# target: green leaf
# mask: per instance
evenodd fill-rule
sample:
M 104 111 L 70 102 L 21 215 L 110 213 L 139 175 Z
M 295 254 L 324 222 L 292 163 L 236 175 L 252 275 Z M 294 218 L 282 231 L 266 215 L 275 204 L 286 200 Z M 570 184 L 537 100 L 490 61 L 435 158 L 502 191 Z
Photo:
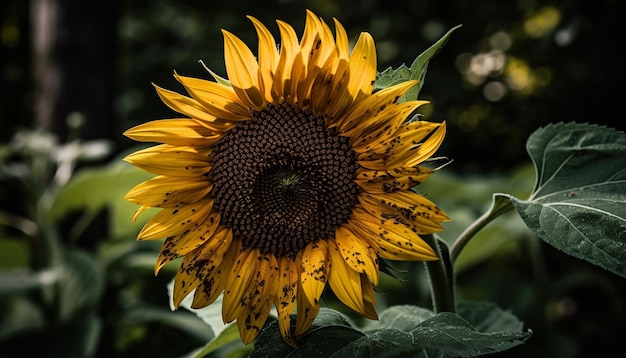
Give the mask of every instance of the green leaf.
M 254 344 L 254 348 L 248 358 L 284 357 L 288 357 L 290 353 L 294 351 L 294 348 L 286 344 L 282 338 L 279 330 L 277 321 L 273 321 L 263 329 L 261 331 Z
M 60 270 L 56 269 L 47 269 L 39 271 L 34 271 L 24 268 L 16 268 L 12 269 L 6 269 L 0 270 L 0 297 L 22 293 L 31 290 L 36 289 L 53 284 L 59 281 L 60 277 Z
M 304 358 L 313 357 L 338 357 L 337 353 L 343 348 L 360 338 L 365 337 L 363 333 L 356 329 L 348 326 L 340 325 L 327 325 L 322 327 L 311 329 L 298 341 L 299 347 L 288 357 L 300 357 Z
M 59 286 L 60 316 L 62 320 L 67 320 L 86 311 L 94 308 L 100 300 L 103 293 L 104 285 L 104 281 L 102 273 L 96 265 L 94 258 L 87 253 L 77 250 L 71 250 L 67 252 L 64 262 L 61 267 L 60 279 L 58 282 Z
M 509 312 L 500 309 L 494 305 L 483 303 L 459 304 L 459 311 L 468 317 L 468 320 L 452 313 L 435 314 L 427 309 L 408 305 L 391 307 L 380 314 L 380 320 L 371 325 L 372 329 L 362 332 L 352 327 L 347 318 L 338 312 L 328 309 L 321 309 L 311 328 L 298 342 L 298 347 L 294 349 L 284 343 L 280 335 L 275 321 L 269 324 L 260 334 L 250 357 L 300 357 L 321 356 L 338 358 L 351 357 L 445 357 L 472 356 L 500 352 L 521 344 L 531 335 L 530 331 L 522 332 L 523 324 Z
M 236 324 L 230 324 L 217 336 L 208 342 L 204 347 L 199 350 L 192 353 L 189 357 L 197 358 L 201 358 L 206 356 L 212 352 L 234 342 L 241 342 L 238 328 Z
M 525 332 L 513 331 L 481 332 L 477 331 L 470 323 L 461 317 L 453 313 L 443 312 L 425 321 L 416 328 L 410 332 L 414 339 L 414 344 L 426 348 L 432 348 L 441 349 L 447 352 L 449 356 L 462 356 L 464 357 L 495 353 L 504 351 L 523 343 L 532 333 L 529 331 Z
M 457 308 L 460 315 L 445 312 L 436 315 L 430 311 L 423 308 L 408 305 L 391 307 L 381 313 L 378 329 L 367 331 L 367 337 L 354 342 L 344 348 L 341 352 L 346 353 L 350 350 L 354 355 L 391 356 L 410 353 L 411 357 L 471 356 L 504 351 L 522 343 L 530 336 L 531 332 L 522 332 L 523 324 L 511 313 L 500 309 L 493 304 L 479 303 L 460 303 Z
M 9 338 L 9 337 L 34 331 L 41 330 L 45 325 L 44 307 L 39 303 L 24 295 L 19 295 L 6 296 L 1 298 L 3 313 L 0 317 L 0 342 Z M 3 277 L 0 277 L 0 282 L 2 282 Z
M 477 330 L 481 332 L 492 332 L 505 331 L 522 332 L 524 325 L 518 318 L 509 311 L 503 310 L 493 303 L 487 302 L 460 302 L 457 306 L 458 314 L 465 319 Z
M 330 356 L 334 353 L 351 342 L 366 335 L 353 327 L 346 316 L 334 310 L 321 307 L 319 313 L 313 321 L 311 328 L 303 336 L 298 342 L 298 348 L 295 349 L 284 342 L 279 332 L 277 321 L 273 321 L 262 330 L 258 337 L 253 350 L 249 357 L 252 358 L 259 357 L 321 357 Z
M 183 311 L 177 311 L 173 312 L 169 310 L 158 307 L 153 307 L 148 305 L 144 305 L 140 308 L 135 308 L 128 311 L 120 322 L 123 325 L 138 325 L 143 323 L 156 322 L 160 324 L 173 327 L 200 340 L 207 341 L 214 338 L 213 333 L 206 326 L 203 322 L 193 315 Z
M 533 192 L 528 200 L 521 200 L 508 196 L 518 213 L 529 228 L 544 241 L 568 254 L 588 261 L 626 278 L 626 134 L 614 130 L 594 125 L 573 123 L 565 124 L 560 123 L 540 129 L 531 135 L 526 145 L 536 170 L 537 178 Z
M 399 305 L 397 306 L 393 306 L 381 312 L 377 326 L 379 328 L 392 328 L 408 332 L 415 328 L 424 321 L 435 316 L 433 312 L 427 309 L 415 306 L 407 305 Z
M 125 200 L 124 195 L 134 186 L 155 176 L 154 175 L 141 171 L 126 163 L 114 162 L 114 164 L 105 167 L 84 169 L 76 174 L 61 190 L 56 197 L 50 210 L 51 221 L 59 221 L 72 211 L 82 211 L 87 218 L 106 208 L 110 209 L 111 235 L 116 238 L 133 236 L 138 232 L 142 225 L 150 217 L 149 213 L 144 213 L 134 225 L 131 218 L 138 206 Z
M 409 80 L 419 80 L 418 84 L 410 89 L 398 102 L 417 99 L 419 92 L 423 86 L 429 61 L 432 57 L 440 51 L 455 30 L 462 26 L 458 25 L 450 30 L 439 40 L 415 59 L 410 68 L 403 64 L 395 70 L 390 67 L 378 74 L 374 86 L 374 90 L 377 90 L 389 87 L 399 83 L 405 82 Z

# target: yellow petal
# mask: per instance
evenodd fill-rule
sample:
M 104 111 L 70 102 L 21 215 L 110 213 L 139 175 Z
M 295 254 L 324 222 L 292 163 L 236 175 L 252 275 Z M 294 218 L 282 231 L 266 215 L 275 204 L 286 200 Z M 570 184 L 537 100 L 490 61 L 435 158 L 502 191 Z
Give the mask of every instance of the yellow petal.
M 226 282 L 222 310 L 222 315 L 225 323 L 231 322 L 244 313 L 247 308 L 245 304 L 244 298 L 249 286 L 253 280 L 258 274 L 259 260 L 260 253 L 258 248 L 248 248 L 238 255 Z
M 403 147 L 411 148 L 420 145 L 424 140 L 426 138 L 438 129 L 446 126 L 439 123 L 424 121 L 415 121 L 399 127 L 394 136 L 373 142 L 372 144 L 364 148 L 366 153 L 374 153 L 381 154 L 387 152 L 391 149 Z
M 155 84 L 153 84 L 159 96 L 164 103 L 173 110 L 180 113 L 197 120 L 209 123 L 215 121 L 216 117 L 206 111 L 206 110 L 199 102 L 192 98 L 184 96 L 180 94 L 160 87 Z
M 367 127 L 375 125 L 379 115 L 383 114 L 387 108 L 393 107 L 400 97 L 413 86 L 418 82 L 416 81 L 406 81 L 393 86 L 388 87 L 373 94 L 364 100 L 350 108 L 349 112 L 344 115 L 342 119 L 338 124 L 339 133 L 343 135 L 355 135 L 363 125 Z M 379 117 L 382 119 L 388 118 L 386 117 Z
M 334 87 L 333 82 L 335 77 L 340 75 L 326 66 L 318 72 L 311 86 L 310 91 L 309 99 L 310 106 L 315 113 L 322 113 L 326 114 L 327 124 L 332 122 L 336 113 L 335 107 L 339 108 L 339 104 L 335 103 L 341 101 L 341 98 L 333 94 Z M 333 52 L 330 57 L 334 58 L 336 56 Z M 350 95 L 345 95 L 343 96 L 349 98 L 351 103 Z M 327 61 L 331 62 L 331 58 Z M 347 69 L 347 61 L 345 66 Z
M 327 252 L 327 245 L 325 240 L 318 240 L 308 244 L 306 248 L 302 251 L 301 260 L 300 258 L 301 272 L 300 281 L 302 289 L 301 293 L 306 297 L 312 305 L 319 305 L 319 299 L 327 281 L 327 271 L 328 267 Z
M 177 208 L 164 208 L 148 221 L 138 235 L 137 240 L 149 240 L 163 238 L 180 234 L 187 230 L 191 230 L 202 224 L 204 220 L 208 215 L 212 209 L 213 203 L 213 199 L 205 199 L 195 203 L 181 206 Z
M 375 299 L 374 290 L 372 284 L 365 275 L 361 274 L 360 276 L 361 280 L 361 285 L 363 296 L 363 300 L 365 311 L 362 313 L 364 317 L 369 318 L 367 319 L 377 320 L 378 318 L 376 310 L 376 303 Z
M 271 103 L 275 103 L 276 97 L 272 91 L 274 80 L 274 75 L 278 62 L 279 54 L 277 48 L 275 39 L 267 28 L 258 20 L 251 16 L 247 17 L 252 21 L 257 33 L 259 43 L 258 48 L 259 80 L 260 89 L 266 101 Z
M 369 193 L 378 194 L 389 193 L 412 188 L 418 185 L 428 178 L 434 171 L 422 166 L 412 167 L 402 166 L 388 170 L 370 170 L 362 168 L 357 171 L 355 182 L 364 190 Z
M 142 142 L 153 142 L 164 143 L 177 146 L 207 146 L 222 138 L 218 132 L 212 131 L 201 125 L 195 119 L 181 118 L 176 119 L 164 119 L 147 122 L 134 127 L 124 132 L 124 135 L 134 140 Z
M 210 162 L 208 156 L 200 154 L 192 148 L 188 148 L 165 145 L 159 145 L 135 152 L 125 157 L 124 160 L 143 170 L 159 175 L 163 175 L 173 177 L 195 177 L 202 176 L 210 170 Z
M 349 231 L 343 225 L 336 230 L 336 245 L 342 258 L 345 262 L 346 266 L 349 267 L 356 272 L 366 274 L 372 282 L 376 285 L 378 284 L 378 259 L 374 249 L 368 244 Z M 331 257 L 331 265 L 335 263 Z
M 349 65 L 349 71 L 350 79 L 348 83 L 348 91 L 357 103 L 362 99 L 368 96 L 372 93 L 374 82 L 376 78 L 377 71 L 376 52 L 373 38 L 370 34 L 365 32 L 360 35 L 350 56 Z
M 320 20 L 311 10 L 306 10 L 306 16 L 305 25 L 302 38 L 300 44 L 300 51 L 304 54 L 303 61 L 304 65 L 307 66 L 319 48 L 321 44 L 321 40 L 319 35 L 321 27 Z
M 242 102 L 249 107 L 259 111 L 265 107 L 266 102 L 259 88 L 259 69 L 258 64 L 254 56 L 250 50 L 241 40 L 231 33 L 225 30 L 222 30 L 224 36 L 225 60 L 226 71 L 232 86 Z
M 173 296 L 173 305 L 177 308 L 185 297 L 200 285 L 202 281 L 206 278 L 207 274 L 220 265 L 224 258 L 230 247 L 230 241 L 223 238 L 223 240 L 208 241 L 203 245 L 185 256 L 175 278 Z M 229 231 L 231 229 L 223 229 Z
M 435 153 L 442 143 L 445 136 L 446 130 L 446 122 L 444 121 L 428 139 L 420 146 L 416 150 L 409 152 L 410 154 L 406 164 L 410 166 L 414 166 L 420 163 L 429 158 Z
M 307 15 L 304 33 L 301 43 L 301 50 L 306 76 L 299 83 L 297 96 L 299 105 L 303 107 L 308 107 L 312 96 L 311 92 L 313 84 L 323 71 L 328 71 L 330 68 L 324 68 L 329 57 L 335 50 L 335 45 L 332 33 L 329 27 L 318 17 L 310 11 L 307 11 Z
M 412 229 L 403 222 L 399 220 L 394 220 L 380 219 L 362 210 L 355 209 L 352 217 L 347 224 L 347 228 L 357 236 L 366 241 L 374 248 L 379 256 L 385 258 L 395 260 L 438 260 L 435 251 L 419 237 Z
M 273 253 L 261 254 L 258 256 L 259 266 L 256 276 L 251 280 L 250 285 L 243 299 L 245 303 L 246 307 L 237 319 L 237 323 L 242 341 L 246 344 L 250 343 L 258 334 L 266 321 L 276 294 L 279 271 L 279 265 Z
M 202 105 L 207 112 L 216 117 L 228 120 L 238 121 L 250 119 L 251 115 L 249 108 L 243 104 L 235 92 L 232 87 L 225 86 L 218 83 L 190 77 L 180 76 L 175 72 L 174 77 L 185 87 L 187 91 L 198 103 Z
M 359 200 L 363 207 L 374 216 L 386 219 L 402 220 L 414 227 L 416 234 L 429 234 L 443 230 L 440 223 L 449 220 L 445 213 L 432 202 L 421 195 L 409 190 L 382 194 L 360 193 Z
M 310 327 L 314 319 L 317 315 L 319 311 L 320 307 L 319 303 L 311 303 L 306 295 L 302 294 L 303 286 L 301 285 L 301 281 L 299 281 L 298 291 L 297 298 L 297 312 L 296 319 L 295 336 L 298 337 L 305 333 Z
M 136 220 L 139 216 L 140 214 L 144 212 L 151 207 L 144 206 L 140 206 L 135 212 L 133 215 L 132 220 L 134 222 L 136 222 Z
M 353 99 L 347 90 L 349 59 L 349 42 L 345 30 L 339 22 L 335 19 L 336 44 L 335 49 L 331 51 L 318 74 L 316 74 L 314 82 L 311 88 L 310 100 L 312 109 L 317 113 L 325 113 L 329 121 L 327 125 L 332 123 L 335 117 L 339 117 L 352 103 Z
M 159 272 L 162 267 L 169 262 L 188 253 L 204 244 L 208 240 L 224 240 L 220 235 L 226 235 L 226 233 L 221 231 L 214 236 L 220 221 L 220 214 L 216 211 L 212 211 L 203 223 L 192 230 L 188 230 L 178 235 L 168 237 L 164 242 L 160 250 L 155 266 L 155 275 Z
M 370 118 L 363 118 L 359 124 L 351 129 L 342 134 L 351 137 L 351 144 L 356 152 L 364 151 L 361 149 L 368 146 L 376 142 L 387 139 L 395 134 L 406 119 L 412 113 L 420 106 L 427 103 L 427 101 L 407 101 L 402 103 L 385 106 L 378 111 Z
M 338 58 L 348 60 L 349 58 L 349 42 L 346 30 L 343 26 L 337 19 L 332 19 L 334 20 L 336 37 L 336 49 L 338 54 Z
M 303 71 L 304 66 L 300 52 L 300 48 L 295 30 L 288 24 L 280 20 L 276 22 L 278 23 L 281 39 L 281 44 L 279 60 L 276 70 L 274 84 L 274 90 L 277 95 L 291 103 L 295 103 L 296 90 L 298 78 L 292 77 L 299 74 Z
M 207 115 L 208 119 L 201 120 L 197 120 L 199 124 L 207 129 L 218 133 L 222 133 L 232 128 L 236 125 L 235 121 L 228 120 L 220 118 L 211 115 Z
M 290 80 L 285 85 L 285 92 L 286 96 L 284 96 L 288 103 L 302 105 L 300 104 L 308 103 L 309 98 L 304 98 L 302 101 L 297 97 L 298 89 L 303 81 L 306 81 L 306 70 L 303 63 L 302 58 L 302 53 L 298 52 L 296 56 L 292 65 L 292 72 L 290 76 Z
M 157 176 L 132 188 L 125 196 L 125 199 L 138 205 L 153 207 L 174 207 L 185 204 L 193 203 L 203 198 L 210 192 L 212 185 L 205 177 L 182 178 L 163 176 Z
M 201 283 L 196 289 L 191 306 L 192 308 L 197 309 L 205 307 L 213 303 L 224 290 L 226 280 L 234 262 L 237 256 L 241 251 L 241 247 L 240 240 L 234 240 L 231 244 L 222 261 L 219 266 L 207 273 Z
M 274 305 L 277 309 L 278 313 L 278 319 L 279 329 L 283 337 L 288 344 L 295 346 L 295 342 L 291 334 L 290 317 L 296 303 L 296 298 L 299 278 L 298 275 L 298 270 L 294 261 L 294 260 L 288 257 L 282 257 L 278 259 L 279 269 L 278 283 Z
M 417 165 L 433 155 L 442 143 L 445 135 L 445 122 L 441 123 L 434 123 L 422 121 L 416 121 L 400 127 L 396 135 L 366 147 L 364 153 L 358 153 L 357 158 L 363 167 L 371 169 L 382 169 L 401 165 L 412 166 Z
M 365 310 L 364 308 L 359 273 L 353 270 L 347 265 L 345 260 L 334 241 L 335 240 L 328 240 L 328 255 L 331 262 L 331 267 L 329 275 L 329 284 L 332 290 L 339 299 L 350 308 L 359 313 L 363 313 Z

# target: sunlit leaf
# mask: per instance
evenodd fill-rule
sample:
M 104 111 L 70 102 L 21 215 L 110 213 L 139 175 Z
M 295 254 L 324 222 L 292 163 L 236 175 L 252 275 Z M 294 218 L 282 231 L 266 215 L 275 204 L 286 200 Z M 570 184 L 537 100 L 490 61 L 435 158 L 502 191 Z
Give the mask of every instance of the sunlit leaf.
M 133 223 L 130 219 L 138 206 L 124 200 L 124 195 L 134 186 L 154 176 L 124 163 L 117 161 L 110 166 L 86 169 L 78 172 L 58 194 L 53 202 L 50 212 L 50 216 L 53 221 L 60 221 L 72 212 L 81 212 L 88 217 L 104 209 L 109 209 L 111 236 L 116 238 L 134 236 L 141 229 L 143 221 L 150 217 L 147 213 L 140 217 L 137 223 Z
M 196 350 L 185 357 L 192 358 L 200 358 L 204 357 L 217 350 L 231 344 L 236 343 L 242 346 L 244 345 L 241 343 L 240 334 L 238 328 L 236 324 L 231 324 L 226 327 L 220 334 L 212 339 L 203 347 L 197 350 Z
M 419 92 L 423 85 L 429 61 L 436 54 L 440 51 L 455 30 L 462 26 L 458 25 L 450 30 L 439 40 L 416 58 L 409 68 L 404 64 L 396 69 L 388 68 L 382 72 L 378 73 L 376 81 L 374 85 L 374 90 L 377 90 L 410 80 L 419 80 L 419 83 L 408 91 L 405 94 L 398 102 L 417 99 Z

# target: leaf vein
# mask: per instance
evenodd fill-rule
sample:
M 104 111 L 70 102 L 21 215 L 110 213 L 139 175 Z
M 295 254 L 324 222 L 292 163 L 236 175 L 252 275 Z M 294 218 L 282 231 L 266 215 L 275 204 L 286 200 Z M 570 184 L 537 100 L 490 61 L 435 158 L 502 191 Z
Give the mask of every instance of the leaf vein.
M 626 223 L 626 219 L 612 213 L 595 207 L 566 202 L 557 202 L 555 203 L 551 203 L 543 204 L 547 207 L 566 206 L 576 207 L 589 210 L 601 213 L 607 216 L 617 219 Z M 608 201 L 612 203 L 617 202 L 621 202 L 616 200 L 601 199 L 597 200 Z M 553 208 L 553 209 L 564 217 L 567 217 L 557 210 Z M 567 220 L 570 224 L 572 223 L 568 220 Z
M 540 182 L 538 187 L 531 196 L 530 199 L 534 199 L 535 194 L 539 193 L 544 187 L 554 179 L 561 170 L 568 162 L 574 155 L 574 153 L 573 153 L 568 156 L 554 172 L 544 183 L 543 178 L 538 181 Z M 545 157 L 548 153 L 547 149 L 544 153 L 544 157 L 542 163 L 542 177 L 545 173 L 545 165 L 547 161 Z
M 605 181 L 582 186 L 574 187 L 570 188 L 566 188 L 562 190 L 556 191 L 546 194 L 542 196 L 533 198 L 534 201 L 540 201 L 544 199 L 559 195 L 567 194 L 573 191 L 588 189 L 592 189 L 598 187 L 609 184 L 626 184 L 626 179 L 622 180 L 611 181 L 611 177 Z
M 586 233 L 583 232 L 575 225 L 564 215 L 560 212 L 554 208 L 550 207 L 547 207 L 557 213 L 560 216 L 576 230 L 584 240 L 586 242 L 590 244 L 594 247 L 598 249 L 600 251 L 607 257 L 613 258 L 609 253 L 602 248 L 597 245 L 584 234 Z M 583 254 L 580 251 L 579 254 Z

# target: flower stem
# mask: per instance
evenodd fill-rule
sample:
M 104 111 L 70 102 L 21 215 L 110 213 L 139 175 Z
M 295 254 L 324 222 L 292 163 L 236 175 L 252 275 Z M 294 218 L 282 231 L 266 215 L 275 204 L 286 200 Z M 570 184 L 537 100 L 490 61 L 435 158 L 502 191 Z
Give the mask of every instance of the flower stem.
M 424 235 L 422 238 L 435 250 L 437 255 L 440 259 L 436 261 L 426 261 L 425 265 L 428 273 L 431 289 L 433 304 L 433 309 L 435 313 L 446 312 L 455 312 L 454 273 L 447 246 L 433 235 Z
M 462 250 L 466 245 L 474 236 L 478 232 L 494 219 L 511 210 L 514 208 L 508 195 L 504 194 L 494 194 L 490 209 L 475 221 L 467 228 L 459 236 L 452 246 L 450 252 L 450 257 L 452 264 L 456 261 Z

